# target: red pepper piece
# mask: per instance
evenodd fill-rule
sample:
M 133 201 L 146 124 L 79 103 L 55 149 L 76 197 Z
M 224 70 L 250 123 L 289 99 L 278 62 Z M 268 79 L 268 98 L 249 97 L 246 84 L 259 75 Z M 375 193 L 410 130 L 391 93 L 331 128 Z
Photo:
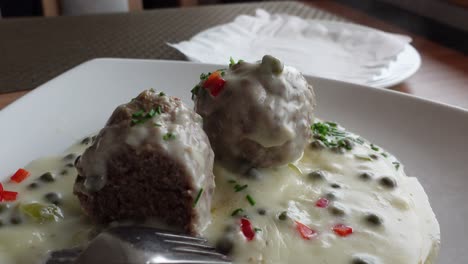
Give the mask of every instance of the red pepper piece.
M 329 200 L 328 200 L 325 198 L 319 198 L 321 199 L 317 200 L 316 205 L 317 207 L 322 208 L 327 208 L 329 204 Z
M 24 169 L 21 168 L 16 171 L 16 173 L 9 179 L 14 182 L 19 183 L 23 181 L 25 179 L 30 175 L 30 172 Z
M 18 192 L 10 191 L 3 191 L 2 194 L 3 199 L 6 201 L 15 201 L 17 198 Z
M 253 239 L 255 236 L 255 232 L 252 227 L 252 225 L 249 219 L 245 218 L 241 218 L 241 222 L 240 224 L 241 230 L 243 234 L 246 238 L 249 241 L 253 240 Z
M 203 87 L 208 90 L 209 90 L 211 95 L 216 97 L 222 90 L 224 87 L 226 81 L 224 79 L 223 80 L 219 71 L 214 71 L 216 72 L 211 73 L 207 79 L 203 84 Z
M 353 232 L 353 231 L 352 227 L 347 226 L 343 224 L 338 224 L 333 227 L 333 231 L 338 235 L 344 237 L 345 237 L 352 234 Z
M 0 202 L 4 201 L 3 200 L 3 189 L 4 191 L 3 186 L 0 182 Z
M 313 237 L 317 236 L 317 232 L 316 231 L 301 223 L 297 221 L 296 222 L 296 229 L 300 234 L 303 239 L 308 240 L 312 239 Z

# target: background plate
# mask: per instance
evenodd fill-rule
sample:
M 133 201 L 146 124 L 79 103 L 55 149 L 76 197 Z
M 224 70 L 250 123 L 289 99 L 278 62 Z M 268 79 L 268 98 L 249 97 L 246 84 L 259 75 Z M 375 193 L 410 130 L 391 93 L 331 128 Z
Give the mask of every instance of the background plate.
M 355 132 L 383 147 L 398 157 L 404 165 L 407 173 L 418 177 L 428 194 L 432 205 L 441 225 L 442 239 L 442 249 L 439 264 L 465 263 L 468 258 L 468 227 L 465 222 L 468 217 L 468 111 L 395 92 L 317 78 L 308 78 L 315 88 L 318 100 L 317 117 L 336 121 Z M 188 104 L 193 105 L 190 99 L 190 90 L 198 81 L 200 73 L 216 69 L 221 66 L 183 62 L 140 60 L 108 59 L 97 59 L 85 63 L 57 77 L 29 93 L 0 112 L 0 178 L 5 179 L 18 168 L 41 156 L 59 154 L 74 142 L 100 129 L 116 106 L 134 97 L 143 89 L 154 88 L 179 97 Z

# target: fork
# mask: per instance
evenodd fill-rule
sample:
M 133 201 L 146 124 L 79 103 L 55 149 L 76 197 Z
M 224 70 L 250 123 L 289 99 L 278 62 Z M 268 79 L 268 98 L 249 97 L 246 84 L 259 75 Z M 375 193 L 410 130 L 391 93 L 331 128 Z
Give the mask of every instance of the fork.
M 99 263 L 114 264 L 153 264 L 172 263 L 176 264 L 185 263 L 227 264 L 231 263 L 230 258 L 218 252 L 208 244 L 206 239 L 184 235 L 154 228 L 141 226 L 120 226 L 107 229 L 94 238 L 85 248 L 73 248 L 60 250 L 51 252 L 46 260 L 45 264 L 91 264 Z

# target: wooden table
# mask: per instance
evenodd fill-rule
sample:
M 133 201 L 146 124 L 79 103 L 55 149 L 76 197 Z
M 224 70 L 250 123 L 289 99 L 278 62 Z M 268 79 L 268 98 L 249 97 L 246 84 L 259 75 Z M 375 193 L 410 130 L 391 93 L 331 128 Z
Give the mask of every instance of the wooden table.
M 456 51 L 433 42 L 425 38 L 408 32 L 400 28 L 369 16 L 362 12 L 328 0 L 319 0 L 304 3 L 327 11 L 341 16 L 357 23 L 392 32 L 406 34 L 413 38 L 413 44 L 421 54 L 422 58 L 422 65 L 420 69 L 414 76 L 392 89 L 411 94 L 432 100 L 454 105 L 468 109 L 468 56 Z M 28 92 L 26 91 L 3 94 L 0 95 L 0 109 Z

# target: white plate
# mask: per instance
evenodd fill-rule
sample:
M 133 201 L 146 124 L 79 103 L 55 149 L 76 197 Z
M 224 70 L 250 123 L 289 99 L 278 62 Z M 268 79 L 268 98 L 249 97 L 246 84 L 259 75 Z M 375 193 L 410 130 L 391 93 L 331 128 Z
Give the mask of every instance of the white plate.
M 278 14 L 271 15 L 263 10 L 257 10 L 257 14 L 253 16 L 240 16 L 232 22 L 207 29 L 193 36 L 190 40 L 175 44 L 169 44 L 186 55 L 187 59 L 194 62 L 212 63 L 216 64 L 228 62 L 229 56 L 255 62 L 262 54 L 276 54 L 279 58 L 302 71 L 306 75 L 321 77 L 380 88 L 387 88 L 398 84 L 410 77 L 418 70 L 421 64 L 421 57 L 415 48 L 409 44 L 404 44 L 411 39 L 405 36 L 383 32 L 373 28 L 352 23 L 314 19 L 302 20 L 296 17 Z M 405 45 L 400 52 L 401 45 Z
M 458 263 L 465 263 L 468 258 L 468 229 L 466 222 L 468 218 L 468 111 L 391 91 L 377 89 L 318 78 L 308 78 L 315 88 L 318 99 L 317 115 L 328 120 L 333 120 L 386 148 L 401 159 L 408 174 L 417 176 L 426 190 L 441 226 L 442 238 L 442 249 L 439 263 L 447 264 Z M 41 156 L 59 154 L 74 142 L 101 128 L 110 114 L 117 105 L 126 102 L 140 91 L 151 87 L 179 97 L 188 104 L 192 104 L 189 91 L 198 80 L 200 73 L 219 68 L 221 66 L 170 61 L 110 59 L 97 59 L 85 63 L 57 77 L 29 93 L 0 112 L 0 174 L 3 179 L 9 176 L 16 169 Z

